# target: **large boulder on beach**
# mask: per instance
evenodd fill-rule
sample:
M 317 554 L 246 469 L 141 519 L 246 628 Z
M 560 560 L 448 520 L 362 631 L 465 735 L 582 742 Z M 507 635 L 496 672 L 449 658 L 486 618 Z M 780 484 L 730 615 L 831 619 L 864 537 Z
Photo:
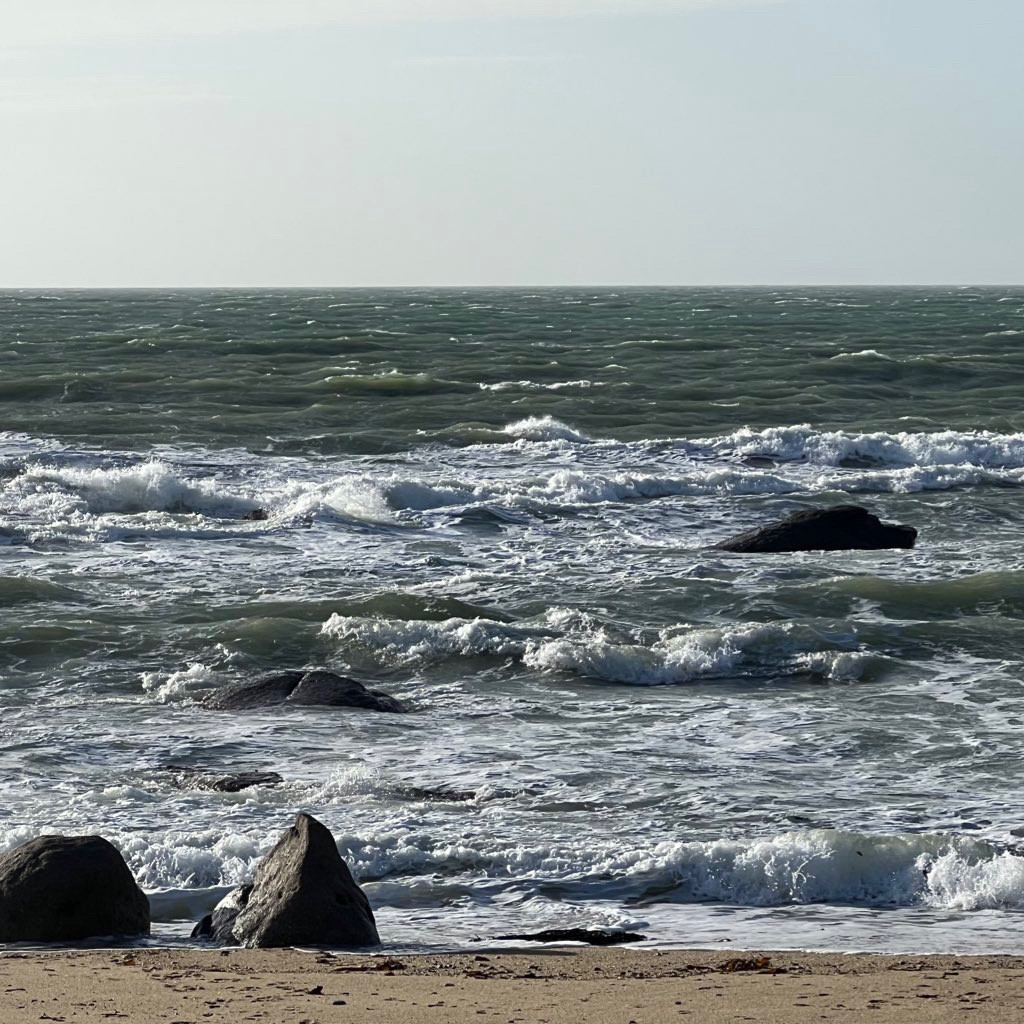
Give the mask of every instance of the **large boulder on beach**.
M 323 670 L 306 671 L 300 670 L 269 675 L 253 681 L 228 685 L 213 692 L 203 701 L 205 707 L 216 710 L 248 710 L 277 706 L 322 706 L 345 707 L 384 712 L 398 713 L 407 710 L 398 700 L 384 693 L 369 689 L 358 681 Z
M 150 928 L 150 909 L 148 901 L 118 850 L 106 840 L 98 836 L 68 837 L 51 834 L 32 840 L 0 857 L 0 942 L 62 942 L 102 936 L 132 936 L 149 933 Z
M 303 813 L 259 864 L 251 886 L 233 891 L 209 917 L 200 922 L 193 934 L 241 946 L 267 948 L 295 946 L 336 947 L 362 947 L 380 944 L 374 917 L 367 897 L 354 881 L 330 831 L 314 817 Z
M 825 509 L 804 510 L 780 521 L 739 534 L 716 545 L 721 550 L 744 553 L 773 553 L 838 550 L 871 550 L 914 547 L 918 530 L 909 526 L 884 523 L 862 506 L 844 505 Z

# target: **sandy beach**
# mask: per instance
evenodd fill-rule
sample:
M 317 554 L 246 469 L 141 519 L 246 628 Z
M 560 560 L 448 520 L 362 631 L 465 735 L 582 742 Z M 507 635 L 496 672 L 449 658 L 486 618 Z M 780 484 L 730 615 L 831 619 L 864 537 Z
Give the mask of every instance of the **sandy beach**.
M 47 1021 L 106 1022 L 121 1020 L 181 1024 L 259 1022 L 278 1024 L 331 1024 L 355 1021 L 396 1022 L 499 1021 L 503 1024 L 659 1024 L 673 1020 L 786 1022 L 836 1021 L 909 1022 L 977 1021 L 1014 1022 L 1024 1019 L 1024 957 L 893 956 L 783 953 L 731 953 L 548 949 L 520 953 L 353 957 L 294 951 L 216 951 L 122 950 L 115 952 L 9 953 L 0 958 L 0 1020 L 7 1024 Z

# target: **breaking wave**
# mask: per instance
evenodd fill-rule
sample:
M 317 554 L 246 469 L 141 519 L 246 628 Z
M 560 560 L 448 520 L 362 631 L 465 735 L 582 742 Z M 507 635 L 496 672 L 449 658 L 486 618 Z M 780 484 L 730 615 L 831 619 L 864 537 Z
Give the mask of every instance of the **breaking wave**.
M 331 615 L 320 631 L 340 644 L 375 652 L 389 665 L 442 661 L 454 658 L 493 657 L 509 658 L 539 672 L 567 672 L 604 682 L 642 686 L 682 684 L 701 680 L 803 676 L 846 681 L 858 680 L 877 657 L 861 651 L 855 634 L 838 632 L 827 633 L 801 623 L 754 624 L 717 628 L 677 628 L 662 630 L 650 644 L 616 637 L 586 614 L 553 607 L 538 622 L 510 624 L 481 619 L 449 619 L 445 621 L 416 621 Z
M 24 510 L 49 510 L 61 517 L 85 513 L 99 515 L 112 513 L 133 514 L 158 511 L 181 514 L 201 514 L 223 518 L 238 518 L 259 508 L 256 499 L 224 491 L 214 481 L 188 479 L 168 464 L 158 461 L 150 461 L 131 466 L 111 468 L 52 467 L 31 463 L 9 484 L 4 494 L 6 501 L 16 496 Z
M 339 849 L 376 906 L 401 905 L 416 891 L 421 906 L 434 888 L 440 894 L 457 885 L 468 895 L 533 882 L 548 892 L 579 900 L 640 899 L 653 895 L 677 903 L 724 903 L 736 906 L 767 907 L 800 904 L 837 904 L 876 907 L 920 907 L 964 911 L 1024 908 L 1024 857 L 985 842 L 936 833 L 881 835 L 826 829 L 787 832 L 766 837 L 662 842 L 643 845 L 621 842 L 590 849 L 582 843 L 535 844 L 505 841 L 486 833 L 465 832 L 457 837 L 429 828 L 397 823 L 363 831 L 346 831 L 329 811 L 323 815 L 334 829 Z M 110 839 L 120 848 L 141 886 L 150 890 L 228 886 L 248 881 L 259 859 L 277 839 L 277 833 L 227 833 L 209 829 L 190 832 L 111 832 Z M 32 830 L 20 826 L 0 834 L 0 849 L 8 849 L 32 838 Z
M 888 432 L 862 433 L 839 431 L 819 431 L 805 424 L 756 430 L 744 428 L 728 435 L 689 442 L 715 452 L 751 456 L 766 456 L 785 461 L 805 461 L 828 466 L 839 466 L 846 462 L 860 460 L 880 466 L 913 467 L 970 467 L 1007 469 L 1024 467 L 1024 433 L 1003 434 L 990 431 Z
M 666 498 L 836 494 L 897 494 L 991 486 L 1024 486 L 1024 435 L 989 432 L 863 433 L 816 431 L 806 425 L 741 431 L 719 437 L 681 441 L 598 442 L 554 417 L 530 417 L 486 433 L 490 439 L 525 446 L 530 459 L 513 470 L 475 466 L 454 476 L 375 470 L 353 463 L 347 473 L 296 461 L 269 475 L 264 467 L 240 476 L 236 470 L 216 475 L 193 475 L 178 464 L 157 459 L 117 465 L 53 464 L 12 459 L 0 484 L 0 515 L 9 514 L 4 530 L 33 537 L 52 532 L 111 540 L 137 533 L 218 536 L 226 520 L 258 520 L 229 528 L 255 532 L 333 518 L 375 525 L 410 525 L 420 514 L 486 506 L 500 519 L 502 508 L 542 514 L 601 504 Z M 537 472 L 530 445 L 548 444 L 538 463 L 563 451 L 574 463 Z M 645 469 L 616 471 L 615 467 L 643 461 Z M 181 517 L 200 517 L 221 522 L 182 521 Z M 772 460 L 754 465 L 743 464 L 751 459 Z
M 375 475 L 352 473 L 321 481 L 298 480 L 254 481 L 229 486 L 215 480 L 192 479 L 164 463 L 150 462 L 126 468 L 64 469 L 30 466 L 2 491 L 6 503 L 45 522 L 85 516 L 136 516 L 148 513 L 203 516 L 212 519 L 244 519 L 261 509 L 273 524 L 334 514 L 366 522 L 395 523 L 397 514 L 494 504 L 539 512 L 606 503 L 620 503 L 676 496 L 790 495 L 824 493 L 904 493 L 988 485 L 1019 486 L 1024 483 L 1024 468 L 1001 471 L 957 465 L 802 474 L 734 466 L 696 466 L 682 473 L 598 473 L 560 468 L 546 475 L 475 480 L 406 476 L 394 473 Z
M 802 462 L 837 468 L 847 464 L 902 468 L 973 467 L 984 469 L 1024 469 L 1024 433 L 1001 433 L 990 431 L 855 432 L 818 430 L 806 424 L 755 429 L 744 427 L 729 434 L 699 438 L 670 438 L 620 442 L 594 439 L 572 426 L 550 416 L 527 418 L 507 425 L 501 431 L 475 430 L 475 440 L 493 442 L 504 437 L 516 441 L 594 444 L 606 449 L 638 454 L 673 446 L 698 457 L 767 457 L 783 462 Z M 847 357 L 860 356 L 887 358 L 868 349 L 864 353 L 843 354 Z
M 589 443 L 591 439 L 585 434 L 553 417 L 546 415 L 537 417 L 530 417 L 510 424 L 503 428 L 503 433 L 513 439 L 533 442 L 562 441 L 580 444 Z

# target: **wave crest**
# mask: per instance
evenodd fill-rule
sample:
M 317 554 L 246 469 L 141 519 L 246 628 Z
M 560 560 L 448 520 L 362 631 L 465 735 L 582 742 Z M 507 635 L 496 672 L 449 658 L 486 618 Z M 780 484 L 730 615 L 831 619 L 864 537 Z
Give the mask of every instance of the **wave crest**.
M 109 468 L 52 467 L 36 464 L 29 464 L 10 486 L 21 495 L 23 505 L 47 508 L 64 517 L 77 513 L 100 515 L 113 513 L 132 514 L 151 512 L 166 512 L 178 514 L 204 514 L 224 518 L 239 518 L 260 507 L 256 499 L 226 492 L 211 480 L 190 480 L 162 461 L 149 461 L 132 466 Z
M 614 639 L 609 630 L 587 616 L 554 607 L 539 622 L 508 624 L 478 618 L 416 621 L 332 615 L 321 627 L 321 635 L 378 654 L 386 663 L 394 665 L 479 657 L 511 658 L 539 672 L 567 672 L 604 682 L 643 686 L 668 685 L 727 678 L 806 675 L 837 680 L 854 680 L 861 676 L 873 657 L 858 650 L 857 637 L 848 633 L 826 634 L 804 624 L 744 624 L 736 627 L 706 628 L 679 627 L 661 632 L 652 644 Z
M 962 911 L 1024 908 L 1024 857 L 982 841 L 935 833 L 879 835 L 828 829 L 794 831 L 761 837 L 656 842 L 646 845 L 610 841 L 591 848 L 581 842 L 546 845 L 507 841 L 486 833 L 453 835 L 398 822 L 358 832 L 333 827 L 339 850 L 377 905 L 401 905 L 415 886 L 421 906 L 434 888 L 441 903 L 453 883 L 461 880 L 465 896 L 478 886 L 513 885 L 519 890 L 531 884 L 581 900 L 637 899 L 757 907 L 816 904 L 837 904 L 876 907 L 924 907 Z M 256 864 L 278 837 L 277 833 L 245 834 L 204 829 L 193 832 L 109 832 L 141 885 L 148 889 L 234 885 L 248 881 Z M 21 826 L 0 833 L 0 849 L 9 849 L 34 837 L 34 830 Z
M 525 418 L 510 424 L 503 428 L 503 433 L 513 439 L 531 442 L 543 442 L 560 441 L 581 444 L 589 443 L 591 439 L 585 434 L 549 415 Z
M 731 434 L 690 443 L 721 453 L 730 453 L 742 456 L 766 456 L 785 461 L 805 461 L 834 467 L 859 460 L 880 466 L 912 467 L 967 466 L 986 468 L 1024 468 L 1024 433 L 1003 434 L 990 431 L 885 432 L 863 433 L 817 430 L 806 424 L 757 430 L 744 428 Z

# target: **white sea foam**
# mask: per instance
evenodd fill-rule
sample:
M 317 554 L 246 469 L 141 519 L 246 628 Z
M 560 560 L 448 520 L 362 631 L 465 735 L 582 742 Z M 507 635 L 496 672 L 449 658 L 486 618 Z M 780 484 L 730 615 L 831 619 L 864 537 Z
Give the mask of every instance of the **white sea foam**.
M 988 468 L 1024 468 L 1024 433 L 1003 434 L 990 431 L 959 432 L 955 431 L 889 433 L 885 432 L 863 433 L 836 431 L 819 431 L 805 424 L 756 430 L 744 428 L 728 435 L 695 441 L 691 444 L 724 453 L 770 456 L 785 460 L 804 460 L 834 467 L 845 460 L 860 458 L 883 465 L 900 467 L 973 466 Z
M 595 382 L 588 379 L 583 379 L 555 382 L 546 384 L 524 379 L 516 381 L 504 381 L 493 383 L 481 383 L 477 386 L 482 390 L 497 392 L 511 390 L 538 391 L 557 391 L 573 389 L 588 389 L 607 386 L 604 382 Z
M 681 627 L 662 631 L 652 644 L 617 642 L 606 630 L 588 617 L 570 624 L 570 610 L 554 608 L 537 623 L 509 624 L 480 619 L 450 619 L 439 622 L 352 617 L 333 614 L 322 626 L 321 633 L 342 643 L 378 652 L 391 665 L 439 661 L 452 658 L 492 656 L 517 659 L 530 668 L 543 672 L 567 672 L 607 682 L 645 686 L 678 684 L 707 679 L 806 674 L 844 680 L 858 679 L 870 657 L 858 651 L 854 634 L 825 635 L 803 624 L 749 624 L 714 629 Z
M 441 379 L 424 372 L 408 374 L 394 369 L 388 371 L 372 374 L 332 374 L 317 381 L 314 386 L 319 390 L 338 393 L 362 392 L 377 393 L 384 395 L 428 394 L 437 392 L 465 390 L 470 386 L 457 381 Z
M 876 490 L 880 492 L 938 489 L 979 484 L 1019 484 L 1020 475 L 1005 472 L 1024 468 L 1024 434 L 988 431 L 874 432 L 822 431 L 805 424 L 755 429 L 745 427 L 725 435 L 700 438 L 635 442 L 595 441 L 572 426 L 549 416 L 528 418 L 505 427 L 503 433 L 517 442 L 590 443 L 613 458 L 617 452 L 630 459 L 648 458 L 669 444 L 700 457 L 770 457 L 785 462 L 836 468 L 857 462 L 885 469 L 919 469 L 917 480 L 904 476 L 881 477 L 847 488 L 844 474 L 819 477 L 811 487 L 806 479 L 787 477 L 784 466 L 774 475 L 736 467 L 697 467 L 686 475 L 608 474 L 609 489 L 624 488 L 621 495 L 610 493 L 607 500 L 620 500 L 624 497 L 649 496 L 658 489 L 671 494 L 784 493 L 797 490 Z M 994 475 L 958 479 L 935 472 L 940 469 L 956 467 L 988 470 Z M 873 349 L 855 353 L 842 353 L 840 357 L 889 358 Z
M 850 359 L 874 359 L 891 362 L 897 362 L 892 357 L 873 349 L 866 349 L 853 352 L 843 352 L 831 357 L 833 360 Z
M 344 642 L 380 652 L 394 662 L 401 663 L 442 660 L 453 657 L 494 656 L 522 657 L 531 642 L 557 635 L 553 630 L 536 627 L 516 627 L 484 619 L 465 619 L 453 618 L 439 622 L 433 621 L 401 620 L 345 616 L 335 613 L 321 626 L 321 634 Z
M 533 511 L 684 495 L 795 493 L 806 489 L 807 484 L 768 472 L 729 466 L 720 468 L 696 468 L 691 474 L 667 475 L 621 473 L 605 474 L 562 469 L 541 476 L 471 479 L 408 476 L 394 473 L 376 475 L 350 474 L 322 483 L 295 482 L 260 495 L 262 500 L 277 521 L 313 516 L 328 510 L 371 522 L 394 521 L 397 513 L 419 513 L 484 505 L 515 507 Z
M 990 470 L 968 467 L 910 467 L 894 470 L 804 472 L 776 471 L 731 466 L 722 468 L 699 468 L 678 475 L 592 474 L 561 469 L 545 477 L 475 481 L 350 474 L 322 483 L 291 481 L 250 487 L 252 497 L 227 493 L 197 493 L 186 480 L 160 494 L 88 495 L 55 487 L 47 489 L 7 488 L 0 506 L 0 539 L 22 538 L 36 544 L 57 541 L 113 542 L 140 538 L 210 540 L 246 537 L 332 519 L 375 525 L 415 527 L 429 522 L 431 515 L 479 508 L 490 509 L 499 520 L 521 522 L 507 513 L 516 509 L 532 514 L 561 514 L 590 506 L 675 497 L 714 497 L 835 493 L 907 493 L 987 485 L 1024 486 L 1024 469 Z M 165 510 L 141 511 L 137 507 L 145 501 L 156 505 L 166 500 Z M 257 521 L 243 521 L 256 508 L 267 513 Z M 98 511 L 119 503 L 123 511 Z M 690 543 L 699 544 L 704 538 L 694 535 Z
M 812 490 L 876 493 L 908 493 L 951 490 L 982 485 L 1005 486 L 1019 486 L 1024 484 L 1024 468 L 1001 470 L 989 470 L 971 466 L 941 465 L 928 467 L 908 467 L 904 469 L 860 472 L 838 476 L 834 474 L 824 474 L 816 478 Z
M 544 671 L 571 671 L 585 677 L 636 685 L 670 685 L 709 679 L 753 676 L 806 674 L 850 681 L 859 678 L 867 659 L 858 652 L 804 650 L 807 639 L 798 639 L 784 627 L 755 625 L 741 628 L 697 630 L 685 634 L 664 637 L 650 647 L 610 643 L 600 638 L 582 640 L 566 638 L 546 642 L 529 648 L 521 657 L 525 665 Z
M 20 517 L 13 524 L 21 527 L 27 517 L 38 525 L 34 532 L 40 536 L 57 527 L 61 533 L 110 540 L 135 535 L 213 537 L 223 535 L 223 519 L 240 520 L 256 509 L 266 509 L 266 520 L 233 526 L 253 532 L 304 523 L 323 516 L 338 516 L 360 522 L 394 524 L 404 515 L 483 506 L 501 506 L 539 512 L 670 497 L 785 495 L 824 493 L 904 493 L 985 485 L 1020 486 L 1024 481 L 1024 467 L 999 470 L 968 465 L 908 466 L 896 469 L 796 471 L 782 467 L 776 471 L 738 466 L 697 466 L 681 474 L 599 473 L 560 469 L 543 476 L 470 480 L 382 474 L 346 474 L 323 481 L 289 480 L 253 482 L 233 489 L 219 483 L 191 480 L 159 464 L 151 463 L 125 470 L 33 470 L 22 475 L 3 491 L 4 502 Z M 170 518 L 190 515 L 190 521 Z
M 583 444 L 591 440 L 588 436 L 557 419 L 548 415 L 527 418 L 507 425 L 502 431 L 509 437 L 517 440 L 537 442 L 552 441 L 562 441 Z
M 425 513 L 439 510 L 486 505 L 511 507 L 536 512 L 673 497 L 785 495 L 825 493 L 900 493 L 953 489 L 981 485 L 1020 486 L 1024 481 L 1024 467 L 1003 470 L 951 464 L 851 471 L 830 468 L 816 473 L 805 467 L 780 467 L 776 470 L 731 465 L 719 466 L 697 465 L 687 471 L 675 473 L 605 473 L 558 469 L 546 475 L 472 480 L 399 476 L 401 475 L 346 477 L 334 484 L 307 488 L 300 501 L 311 513 L 329 503 L 357 518 L 380 522 L 402 512 Z
M 182 699 L 198 689 L 208 689 L 217 684 L 218 678 L 215 670 L 201 663 L 193 663 L 185 669 L 170 673 L 152 672 L 143 673 L 141 677 L 142 688 L 160 703 L 174 702 Z
M 53 467 L 31 463 L 8 486 L 5 498 L 21 497 L 23 507 L 42 509 L 49 507 L 64 517 L 74 514 L 141 513 L 149 512 L 200 513 L 212 516 L 236 518 L 254 510 L 259 504 L 253 497 L 240 495 L 223 490 L 215 480 L 191 480 L 162 461 L 151 461 L 125 467 L 105 468 Z
M 304 481 L 289 481 L 276 488 L 269 488 L 260 495 L 274 522 L 308 521 L 324 513 L 372 523 L 392 523 L 395 519 L 393 506 L 389 503 L 386 488 L 376 481 L 365 477 L 351 475 L 319 483 Z
M 561 469 L 543 476 L 529 476 L 509 479 L 497 478 L 477 480 L 405 478 L 396 475 L 361 479 L 362 486 L 378 488 L 388 507 L 397 511 L 422 511 L 485 504 L 497 504 L 539 511 L 550 509 L 676 496 L 795 493 L 806 489 L 808 484 L 773 473 L 728 466 L 720 468 L 698 468 L 684 474 L 592 473 Z
M 876 433 L 822 432 L 805 425 L 754 430 L 746 428 L 725 436 L 677 442 L 588 442 L 604 469 L 558 467 L 544 473 L 471 472 L 451 477 L 414 473 L 354 471 L 316 477 L 304 465 L 301 476 L 246 475 L 192 476 L 172 463 L 156 460 L 124 466 L 55 466 L 33 461 L 19 465 L 0 489 L 0 514 L 11 513 L 10 527 L 35 539 L 52 533 L 103 540 L 142 535 L 221 536 L 226 518 L 237 522 L 258 509 L 266 510 L 266 519 L 231 527 L 252 532 L 304 524 L 321 517 L 338 517 L 374 524 L 416 521 L 421 513 L 478 506 L 500 506 L 534 512 L 671 497 L 844 493 L 907 493 L 991 485 L 1024 485 L 1024 435 L 988 432 Z M 511 423 L 501 435 L 527 447 L 546 440 L 555 452 L 590 441 L 584 434 L 549 416 Z M 616 464 L 658 460 L 667 452 L 675 454 L 665 470 L 615 471 Z M 773 469 L 739 464 L 737 460 L 753 456 L 770 456 L 780 461 Z
M 152 833 L 132 832 L 108 837 L 121 851 L 141 886 L 145 888 L 181 887 L 202 887 L 239 884 L 248 881 L 257 862 L 276 838 L 266 834 L 250 835 L 210 829 L 191 832 Z
M 875 835 L 826 829 L 789 832 L 761 837 L 696 841 L 664 841 L 643 845 L 609 841 L 593 849 L 582 843 L 526 844 L 475 831 L 450 832 L 398 823 L 350 832 L 331 821 L 340 851 L 376 905 L 403 905 L 413 893 L 420 907 L 432 902 L 429 890 L 459 883 L 468 889 L 528 881 L 556 887 L 570 897 L 597 900 L 670 893 L 676 902 L 715 902 L 754 907 L 831 903 L 875 907 L 926 907 L 968 911 L 1024 907 L 1024 858 L 979 841 L 938 834 Z M 144 889 L 207 889 L 244 883 L 277 837 L 273 832 L 242 833 L 220 830 L 146 832 L 138 829 L 109 834 Z M 35 836 L 35 830 L 23 826 L 0 832 L 0 849 L 9 849 Z

